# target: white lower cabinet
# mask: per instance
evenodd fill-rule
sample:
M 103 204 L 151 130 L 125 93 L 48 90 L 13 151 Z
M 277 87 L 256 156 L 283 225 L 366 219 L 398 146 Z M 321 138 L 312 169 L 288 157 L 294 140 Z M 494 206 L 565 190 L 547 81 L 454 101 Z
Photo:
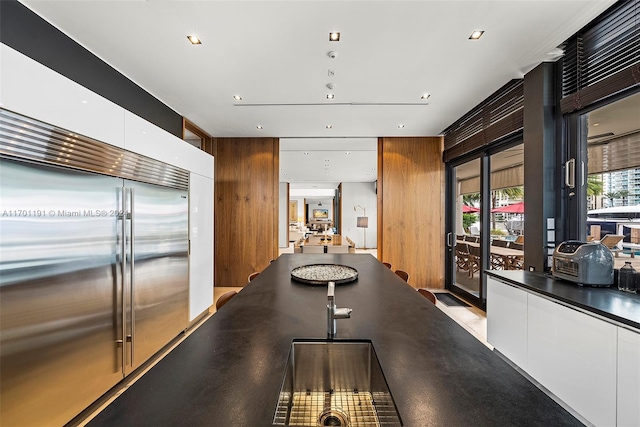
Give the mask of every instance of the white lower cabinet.
M 487 283 L 487 338 L 489 343 L 586 420 L 596 426 L 640 427 L 640 334 L 524 290 L 490 277 Z
M 636 427 L 640 426 L 640 333 L 636 333 L 623 328 L 618 328 L 618 373 L 617 380 L 618 384 L 617 389 L 617 425 L 620 427 Z
M 487 341 L 511 361 L 526 371 L 527 367 L 527 292 L 505 284 L 489 277 L 487 283 Z
M 617 327 L 611 324 L 545 299 L 528 294 L 528 373 L 563 401 L 596 426 L 616 426 Z

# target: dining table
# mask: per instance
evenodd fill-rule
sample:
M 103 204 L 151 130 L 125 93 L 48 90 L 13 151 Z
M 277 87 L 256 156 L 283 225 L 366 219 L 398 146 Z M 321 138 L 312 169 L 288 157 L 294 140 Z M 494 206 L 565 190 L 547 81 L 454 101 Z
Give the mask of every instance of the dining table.
M 498 256 L 502 258 L 505 269 L 519 269 L 517 268 L 512 268 L 514 264 L 514 260 L 524 258 L 524 250 L 512 248 L 493 245 L 490 245 L 490 254 Z M 469 241 L 464 241 L 467 245 L 479 248 L 480 247 L 480 243 L 473 242 Z
M 355 247 L 348 237 L 336 234 L 330 235 L 319 235 L 317 234 L 308 236 L 302 243 L 303 246 L 344 246 Z

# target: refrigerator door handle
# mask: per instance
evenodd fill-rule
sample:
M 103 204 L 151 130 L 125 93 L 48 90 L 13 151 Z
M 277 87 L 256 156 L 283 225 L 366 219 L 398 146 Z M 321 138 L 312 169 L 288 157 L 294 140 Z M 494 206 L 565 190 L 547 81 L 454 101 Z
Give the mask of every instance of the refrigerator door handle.
M 130 273 L 130 296 L 131 340 L 130 350 L 131 362 L 131 366 L 135 366 L 134 358 L 135 358 L 135 319 L 135 236 L 134 205 L 134 188 L 129 188 L 129 203 L 130 233 Z
M 120 196 L 121 196 L 120 212 L 118 212 L 117 219 L 121 221 L 120 226 L 121 239 L 120 242 L 120 258 L 121 280 L 122 284 L 121 289 L 121 335 L 122 339 L 118 339 L 116 343 L 121 345 L 122 370 L 123 374 L 125 373 L 126 359 L 126 345 L 125 343 L 127 335 L 126 326 L 126 289 L 127 285 L 126 234 L 126 187 L 120 187 L 121 192 Z

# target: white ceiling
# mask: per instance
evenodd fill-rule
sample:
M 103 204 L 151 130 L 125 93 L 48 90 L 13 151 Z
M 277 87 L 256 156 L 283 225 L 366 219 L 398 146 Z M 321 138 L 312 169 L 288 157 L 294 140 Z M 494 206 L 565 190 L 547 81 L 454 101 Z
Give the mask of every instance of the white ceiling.
M 557 46 L 616 1 L 611 0 L 485 1 L 190 1 L 107 1 L 21 0 L 26 5 L 163 102 L 215 137 L 268 137 L 291 138 L 292 145 L 283 154 L 292 158 L 297 166 L 305 164 L 290 148 L 305 138 L 316 138 L 316 151 L 328 145 L 318 138 L 375 138 L 381 136 L 430 136 L 438 134 L 509 80 L 519 78 L 542 61 L 557 58 Z M 344 139 L 340 150 L 332 150 L 331 165 L 348 164 L 332 170 L 345 172 L 329 178 L 334 181 L 364 180 L 363 171 L 375 167 L 375 163 L 356 169 L 372 155 L 368 151 L 362 159 L 345 161 L 341 150 L 354 151 Z M 324 173 L 324 162 L 316 164 L 314 177 L 299 178 L 284 158 L 281 164 L 293 181 L 310 181 Z M 198 34 L 203 44 L 194 46 L 187 42 L 187 34 Z M 467 39 L 477 29 L 486 31 L 479 41 Z M 341 31 L 340 42 L 329 42 L 330 31 Z M 324 161 L 329 152 L 325 150 L 316 155 Z M 424 92 L 431 95 L 427 101 L 419 99 Z M 327 55 L 328 51 L 338 52 L 334 60 Z M 325 99 L 328 92 L 336 94 L 333 100 Z M 333 92 L 327 88 L 327 83 L 336 84 Z M 242 95 L 242 101 L 234 101 L 233 95 Z M 334 77 L 329 77 L 329 69 L 336 71 Z

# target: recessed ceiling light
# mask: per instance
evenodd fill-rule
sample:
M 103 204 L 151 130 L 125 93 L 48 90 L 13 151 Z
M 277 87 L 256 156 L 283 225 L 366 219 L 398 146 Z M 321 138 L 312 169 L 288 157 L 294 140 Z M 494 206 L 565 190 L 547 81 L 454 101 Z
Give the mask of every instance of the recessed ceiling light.
M 191 44 L 196 45 L 202 44 L 202 43 L 198 36 L 194 35 L 188 35 L 187 37 Z
M 263 127 L 262 125 L 257 125 L 256 128 L 260 130 L 264 128 Z
M 328 99 L 334 99 L 334 94 L 327 94 L 326 97 Z
M 332 129 L 333 126 L 331 125 L 326 125 L 326 129 Z
M 332 32 L 330 33 L 329 34 L 329 40 L 332 41 L 339 41 L 340 39 L 340 32 Z
M 421 99 L 425 100 L 430 98 L 431 95 L 427 93 L 425 93 L 421 95 Z
M 406 126 L 403 124 L 399 124 L 398 127 L 400 129 L 404 128 Z
M 478 40 L 484 33 L 484 31 L 482 30 L 475 30 L 469 37 L 469 39 L 474 40 Z
M 233 96 L 234 100 L 239 101 L 243 100 L 241 99 L 243 98 L 239 95 L 235 95 Z

